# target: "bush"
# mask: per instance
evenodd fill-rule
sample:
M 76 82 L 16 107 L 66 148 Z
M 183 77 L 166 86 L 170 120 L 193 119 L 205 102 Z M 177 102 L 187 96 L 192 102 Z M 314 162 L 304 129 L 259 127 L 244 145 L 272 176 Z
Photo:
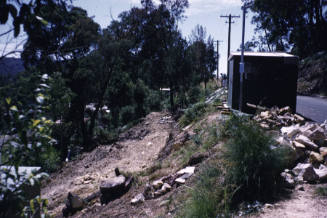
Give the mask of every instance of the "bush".
M 223 177 L 221 169 L 218 168 L 217 164 L 207 164 L 202 170 L 198 178 L 196 185 L 191 192 L 191 197 L 186 203 L 179 217 L 201 217 L 205 218 L 218 217 L 222 216 L 225 217 L 229 217 L 229 207 L 228 207 L 231 195 L 229 187 L 223 185 L 222 178 Z
M 245 118 L 241 118 L 234 116 L 227 122 L 223 134 L 227 135 L 230 139 L 226 145 L 226 159 L 228 164 L 227 169 L 227 179 L 228 183 L 238 185 L 240 188 L 234 199 L 238 202 L 244 200 L 267 200 L 273 196 L 279 188 L 280 180 L 280 174 L 283 168 L 284 158 L 280 149 L 271 149 L 273 142 L 272 138 L 265 133 L 262 129 L 253 122 Z
M 183 127 L 188 125 L 194 121 L 198 120 L 199 118 L 203 116 L 203 115 L 206 111 L 207 104 L 203 102 L 201 102 L 194 105 L 190 108 L 186 110 L 184 115 L 181 118 L 179 122 L 181 125 Z

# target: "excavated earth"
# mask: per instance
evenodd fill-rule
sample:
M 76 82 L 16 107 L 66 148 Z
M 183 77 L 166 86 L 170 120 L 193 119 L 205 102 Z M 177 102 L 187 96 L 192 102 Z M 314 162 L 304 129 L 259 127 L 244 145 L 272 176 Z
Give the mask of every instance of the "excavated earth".
M 175 203 L 176 198 L 183 197 L 192 186 L 195 177 L 182 186 L 174 187 L 172 191 L 154 199 L 147 200 L 143 203 L 134 206 L 130 203 L 132 198 L 144 191 L 145 184 L 152 181 L 155 173 L 150 170 L 169 155 L 172 149 L 172 142 L 181 132 L 177 127 L 176 122 L 172 119 L 170 114 L 163 112 L 154 112 L 145 117 L 142 122 L 120 135 L 119 139 L 115 144 L 109 145 L 103 145 L 98 147 L 90 153 L 85 153 L 75 160 L 68 163 L 58 172 L 51 175 L 49 181 L 41 187 L 42 197 L 49 199 L 49 213 L 55 217 L 62 217 L 62 213 L 68 193 L 71 192 L 85 199 L 89 196 L 99 191 L 100 182 L 116 176 L 114 170 L 117 166 L 121 172 L 127 172 L 135 175 L 139 175 L 143 172 L 143 176 L 136 176 L 134 184 L 128 192 L 119 198 L 110 202 L 105 205 L 101 205 L 99 197 L 95 198 L 86 205 L 83 210 L 76 212 L 72 217 L 173 217 L 179 209 L 181 205 L 187 199 L 180 199 Z M 248 217 L 304 217 L 327 217 L 326 209 L 327 207 L 327 198 L 319 197 L 314 194 L 315 189 L 319 186 L 326 186 L 326 184 L 315 185 L 303 184 L 301 189 L 297 188 L 287 197 L 275 203 L 266 205 L 262 212 L 250 215 Z M 171 161 L 168 166 L 164 167 L 156 178 L 169 175 L 175 172 L 181 167 Z M 214 122 L 220 113 L 212 113 L 200 122 Z M 184 128 L 184 132 L 192 133 L 192 128 Z
M 83 198 L 85 198 L 98 191 L 101 181 L 106 181 L 106 179 L 114 177 L 114 168 L 119 168 L 121 172 L 135 173 L 144 171 L 154 165 L 159 156 L 165 149 L 173 129 L 176 124 L 168 113 L 162 112 L 152 112 L 143 121 L 126 132 L 120 135 L 119 139 L 114 145 L 103 145 L 98 147 L 90 153 L 85 153 L 79 158 L 66 164 L 61 171 L 51 175 L 47 184 L 45 184 L 41 191 L 42 197 L 49 200 L 49 212 L 56 217 L 61 217 L 62 213 L 68 193 L 71 192 Z M 142 191 L 142 188 L 135 184 L 130 191 L 120 198 L 105 205 L 101 205 L 99 198 L 89 203 L 85 209 L 76 213 L 74 217 L 89 217 L 93 216 L 100 217 L 153 217 L 151 202 L 148 202 L 142 206 L 143 208 L 130 206 L 130 201 L 136 194 Z M 160 201 L 160 198 L 152 202 Z

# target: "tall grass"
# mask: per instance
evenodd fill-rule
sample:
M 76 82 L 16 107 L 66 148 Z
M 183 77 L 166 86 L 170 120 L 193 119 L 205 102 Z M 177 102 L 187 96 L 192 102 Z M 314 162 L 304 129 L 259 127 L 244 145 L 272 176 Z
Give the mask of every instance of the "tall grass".
M 224 134 L 230 138 L 225 147 L 226 149 L 225 157 L 228 164 L 227 169 L 228 174 L 226 178 L 228 183 L 236 185 L 240 187 L 233 199 L 234 202 L 261 200 L 265 201 L 272 198 L 277 192 L 280 187 L 281 182 L 280 178 L 280 174 L 284 167 L 284 163 L 287 162 L 285 154 L 286 150 L 279 148 L 271 149 L 274 142 L 271 137 L 264 132 L 257 124 L 245 118 L 233 116 L 226 124 L 226 126 Z

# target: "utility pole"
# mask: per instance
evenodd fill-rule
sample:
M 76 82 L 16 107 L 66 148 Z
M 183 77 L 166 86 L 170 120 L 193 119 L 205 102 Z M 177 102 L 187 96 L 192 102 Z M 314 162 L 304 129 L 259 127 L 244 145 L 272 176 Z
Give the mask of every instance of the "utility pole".
M 222 15 L 219 17 L 224 18 L 228 18 L 228 22 L 225 22 L 229 24 L 228 35 L 228 43 L 227 60 L 227 87 L 229 87 L 229 65 L 228 61 L 230 53 L 230 46 L 231 30 L 231 24 L 235 22 L 232 21 L 233 18 L 240 18 L 240 16 L 237 16 L 229 14 L 230 15 L 224 15 L 224 16 Z
M 220 42 L 224 42 L 222 41 L 218 40 L 216 41 L 217 45 L 217 81 L 218 83 L 219 75 L 219 61 L 220 57 L 219 50 L 219 46 Z

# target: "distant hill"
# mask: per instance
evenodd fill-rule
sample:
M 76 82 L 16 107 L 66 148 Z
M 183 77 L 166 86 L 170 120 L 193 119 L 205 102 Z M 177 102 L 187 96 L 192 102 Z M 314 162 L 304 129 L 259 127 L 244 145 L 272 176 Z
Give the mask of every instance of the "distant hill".
M 19 73 L 24 71 L 23 61 L 21 59 L 15 58 L 5 58 L 1 60 L 0 61 L 0 76 L 9 77 L 14 77 Z

